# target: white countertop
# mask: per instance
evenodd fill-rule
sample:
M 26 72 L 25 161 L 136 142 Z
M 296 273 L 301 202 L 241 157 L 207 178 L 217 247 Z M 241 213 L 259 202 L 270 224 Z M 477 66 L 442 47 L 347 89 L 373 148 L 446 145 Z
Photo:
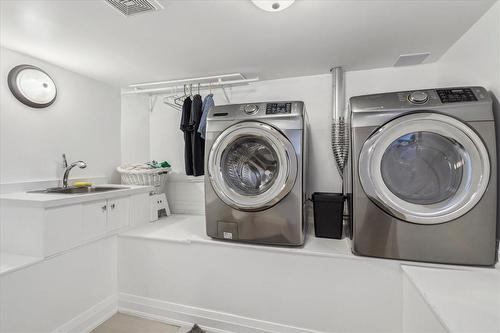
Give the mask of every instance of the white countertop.
M 455 269 L 429 268 L 402 265 L 402 269 L 449 332 L 500 332 L 500 269 L 465 270 Z
M 0 201 L 1 205 L 10 204 L 40 207 L 51 207 L 86 202 L 136 194 L 150 192 L 153 188 L 149 186 L 125 185 L 111 184 L 100 184 L 95 187 L 116 187 L 121 189 L 104 192 L 79 194 L 38 193 L 21 192 L 13 193 L 9 193 L 0 195 Z

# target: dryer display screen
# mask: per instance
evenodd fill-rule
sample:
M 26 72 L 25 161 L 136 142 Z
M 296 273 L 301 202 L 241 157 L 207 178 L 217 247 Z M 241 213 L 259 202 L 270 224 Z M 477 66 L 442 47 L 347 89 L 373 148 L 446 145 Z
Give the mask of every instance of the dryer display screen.
M 266 105 L 266 114 L 284 114 L 291 113 L 291 109 L 292 103 L 270 103 Z
M 477 99 L 471 89 L 465 88 L 463 89 L 449 89 L 437 90 L 437 92 L 442 103 L 447 103 L 468 102 L 477 101 Z

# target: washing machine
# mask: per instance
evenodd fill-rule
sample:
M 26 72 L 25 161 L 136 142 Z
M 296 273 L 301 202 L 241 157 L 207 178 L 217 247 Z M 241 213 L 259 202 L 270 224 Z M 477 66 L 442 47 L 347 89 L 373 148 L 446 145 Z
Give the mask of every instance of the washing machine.
M 356 97 L 350 99 L 351 121 L 351 179 L 350 194 L 352 251 L 357 255 L 437 263 L 492 266 L 497 260 L 497 165 L 494 119 L 492 109 L 492 99 L 482 86 L 396 92 Z
M 216 106 L 210 110 L 207 118 L 206 145 L 205 201 L 206 207 L 206 230 L 209 237 L 220 239 L 265 244 L 297 246 L 303 244 L 305 236 L 305 210 L 306 196 L 305 192 L 306 132 L 306 114 L 303 102 L 290 101 L 287 102 L 253 103 Z

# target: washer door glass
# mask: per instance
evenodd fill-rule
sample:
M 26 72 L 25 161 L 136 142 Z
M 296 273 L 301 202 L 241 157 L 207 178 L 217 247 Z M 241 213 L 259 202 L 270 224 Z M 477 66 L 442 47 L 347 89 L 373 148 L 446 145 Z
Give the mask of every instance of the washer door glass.
M 249 136 L 243 136 L 235 141 L 225 149 L 222 155 L 221 169 L 224 180 L 230 188 L 242 195 L 259 195 L 269 190 L 276 180 L 279 168 L 279 159 L 277 154 L 269 143 L 265 140 L 261 138 Z
M 376 204 L 390 214 L 401 220 L 422 224 L 435 224 L 450 221 L 464 215 L 479 202 L 487 188 L 490 175 L 490 164 L 488 152 L 479 136 L 466 124 L 448 116 L 432 113 L 416 113 L 397 118 L 383 126 L 368 138 L 362 148 L 359 158 L 358 172 L 361 184 L 366 195 Z
M 294 185 L 297 173 L 297 159 L 294 148 L 290 142 L 281 132 L 269 125 L 258 122 L 241 122 L 227 129 L 216 139 L 209 153 L 208 162 L 209 177 L 212 187 L 221 200 L 232 207 L 240 210 L 255 211 L 266 209 L 276 204 L 290 192 Z
M 456 195 L 462 181 L 465 151 L 458 143 L 444 136 L 431 132 L 413 132 L 398 138 L 389 145 L 382 158 L 380 166 L 383 180 L 390 191 L 403 200 L 411 203 L 425 205 L 439 203 Z

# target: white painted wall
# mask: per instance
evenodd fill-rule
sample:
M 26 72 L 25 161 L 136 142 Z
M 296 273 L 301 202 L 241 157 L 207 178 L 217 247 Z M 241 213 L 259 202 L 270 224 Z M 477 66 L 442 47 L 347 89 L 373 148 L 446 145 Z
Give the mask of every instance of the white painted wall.
M 434 63 L 408 67 L 398 67 L 346 72 L 346 93 L 348 97 L 373 93 L 447 86 L 466 85 L 482 85 L 489 89 L 498 97 L 500 92 L 500 4 L 497 2 L 479 21 L 450 48 L 440 60 Z M 308 192 L 323 191 L 335 192 L 341 189 L 340 179 L 335 166 L 330 147 L 331 99 L 331 79 L 329 74 L 315 76 L 291 78 L 258 82 L 247 86 L 233 88 L 229 90 L 230 103 L 239 103 L 276 100 L 303 100 L 307 107 L 310 123 L 311 135 L 310 156 L 310 172 L 308 176 Z M 183 137 L 179 128 L 180 112 L 162 104 L 162 97 L 158 99 L 150 115 L 150 150 L 152 159 L 168 160 L 173 166 L 175 172 L 183 173 Z M 193 201 L 203 200 L 202 192 L 195 196 L 196 186 L 191 182 L 184 187 Z M 181 186 L 176 186 L 171 192 L 167 185 L 167 192 L 174 207 Z M 221 90 L 215 92 L 215 101 L 217 105 L 226 103 Z M 133 121 L 124 117 L 123 122 Z M 130 147 L 124 147 L 125 152 Z
M 397 261 L 372 260 L 305 254 L 300 250 L 288 252 L 274 251 L 268 248 L 226 245 L 211 241 L 206 243 L 174 241 L 168 242 L 144 239 L 122 237 L 119 241 L 120 248 L 118 260 L 119 293 L 119 310 L 149 316 L 153 315 L 162 320 L 192 322 L 233 332 L 249 333 L 254 332 L 402 332 L 403 310 L 401 270 Z
M 104 176 L 117 180 L 114 170 L 120 162 L 120 93 L 119 89 L 62 68 L 5 48 L 0 48 L 0 183 L 13 183 L 37 180 L 51 180 L 62 177 L 62 165 L 61 154 L 65 151 L 70 161 L 83 160 L 89 164 L 86 170 L 75 168 L 72 172 L 73 177 Z M 7 76 L 10 69 L 19 64 L 31 64 L 42 68 L 51 75 L 58 89 L 58 95 L 54 104 L 44 109 L 36 109 L 28 107 L 18 101 L 10 92 L 7 85 Z
M 150 120 L 148 104 L 149 98 L 143 95 L 123 95 L 121 101 L 122 105 L 121 118 L 122 116 L 121 131 L 121 159 L 122 163 L 133 163 L 146 162 L 150 160 Z
M 239 103 L 278 100 L 301 100 L 305 101 L 310 123 L 312 143 L 310 147 L 310 168 L 309 189 L 316 191 L 330 191 L 338 187 L 339 179 L 333 159 L 329 158 L 325 159 L 325 155 L 331 156 L 330 143 L 331 126 L 330 122 L 331 104 L 331 80 L 329 75 L 321 75 L 259 82 L 248 86 L 236 87 L 227 90 L 231 103 Z M 179 129 L 181 113 L 162 103 L 162 98 L 159 98 L 151 115 L 151 158 L 156 159 L 166 159 L 171 162 L 174 171 L 184 173 L 184 158 L 183 151 L 184 143 L 182 133 Z M 215 104 L 219 105 L 227 103 L 221 90 L 215 90 L 214 94 Z
M 88 328 L 93 329 L 101 317 L 113 314 L 116 310 L 116 304 L 117 278 L 116 274 L 117 256 L 117 237 L 110 237 L 69 251 L 23 269 L 0 275 L 0 332 L 54 332 L 57 328 L 61 332 L 85 332 Z

